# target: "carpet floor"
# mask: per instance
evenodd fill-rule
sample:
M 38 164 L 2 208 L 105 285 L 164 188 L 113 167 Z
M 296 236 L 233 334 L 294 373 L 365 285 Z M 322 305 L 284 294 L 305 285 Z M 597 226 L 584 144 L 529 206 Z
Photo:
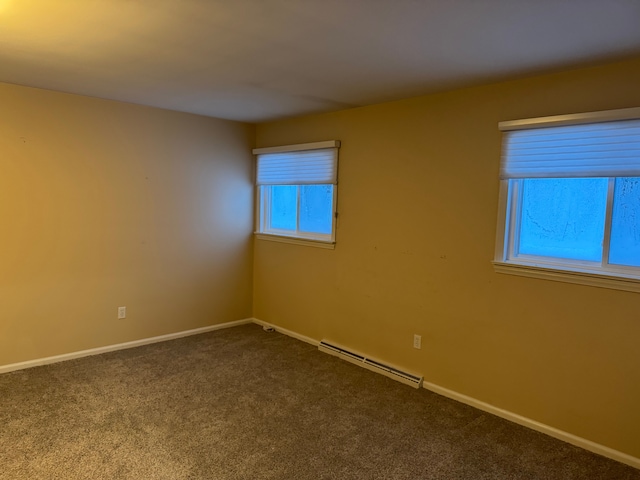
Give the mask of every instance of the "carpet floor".
M 416 390 L 318 351 L 315 347 L 277 333 L 269 333 L 254 325 L 246 325 L 191 337 L 0 375 L 0 480 L 153 479 L 297 479 L 439 479 L 472 480 L 535 479 L 640 480 L 640 471 L 422 389 Z

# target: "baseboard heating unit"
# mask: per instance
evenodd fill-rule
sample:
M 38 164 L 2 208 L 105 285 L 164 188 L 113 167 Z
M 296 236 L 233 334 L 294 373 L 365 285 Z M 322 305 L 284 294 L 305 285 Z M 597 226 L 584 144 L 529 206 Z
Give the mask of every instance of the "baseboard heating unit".
M 319 350 L 365 368 L 374 372 L 379 373 L 400 382 L 416 388 L 422 387 L 423 377 L 414 375 L 400 370 L 364 356 L 353 352 L 324 340 L 318 346 Z

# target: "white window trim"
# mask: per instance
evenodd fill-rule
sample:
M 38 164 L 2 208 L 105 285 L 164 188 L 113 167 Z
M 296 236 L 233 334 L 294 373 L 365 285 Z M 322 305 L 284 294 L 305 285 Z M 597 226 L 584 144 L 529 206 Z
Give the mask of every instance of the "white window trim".
M 628 120 L 640 118 L 640 107 L 633 107 L 621 109 L 593 112 L 587 112 L 575 114 L 559 115 L 498 122 L 499 130 L 506 131 L 566 125 L 575 125 L 579 124 L 621 120 Z
M 333 198 L 332 203 L 335 209 L 332 213 L 332 223 L 331 234 L 321 236 L 325 238 L 317 238 L 322 234 L 309 234 L 308 236 L 303 232 L 299 232 L 295 235 L 291 235 L 291 232 L 287 230 L 269 229 L 263 228 L 267 221 L 266 214 L 267 210 L 266 205 L 269 201 L 269 195 L 261 191 L 261 186 L 256 186 L 256 216 L 255 235 L 257 239 L 309 246 L 317 246 L 321 248 L 335 248 L 335 237 L 337 218 L 337 185 L 333 183 Z
M 640 293 L 640 280 L 633 278 L 627 278 L 620 276 L 604 275 L 601 273 L 588 273 L 584 271 L 579 271 L 559 270 L 551 268 L 512 262 L 508 263 L 499 261 L 493 261 L 494 271 L 499 273 L 561 282 L 606 288 Z
M 326 249 L 335 249 L 335 242 L 326 242 L 318 240 L 305 239 L 296 237 L 286 236 L 274 235 L 263 233 L 255 232 L 255 238 L 259 240 L 263 240 L 297 245 L 308 246 Z
M 340 141 L 334 140 L 329 141 L 317 142 L 282 146 L 268 147 L 256 148 L 252 150 L 253 155 L 272 153 L 280 153 L 298 151 L 319 149 L 332 148 L 340 148 Z
M 279 231 L 276 229 L 265 230 L 264 226 L 266 223 L 266 213 L 263 198 L 262 186 L 258 185 L 255 188 L 255 226 L 254 237 L 259 240 L 314 247 L 326 249 L 335 249 L 335 240 L 337 225 L 337 194 L 338 186 L 335 182 L 333 185 L 333 199 L 332 226 L 330 235 L 326 235 L 326 239 L 317 238 L 317 235 L 311 234 L 307 237 L 303 232 L 298 232 L 294 237 L 289 230 L 285 230 Z M 270 147 L 255 148 L 251 151 L 255 155 L 262 154 L 291 152 L 309 150 L 333 148 L 340 148 L 341 142 L 337 140 L 314 142 L 309 143 Z
M 635 274 L 629 274 L 627 268 L 608 265 L 606 269 L 599 268 L 595 270 L 590 268 L 587 262 L 564 262 L 551 259 L 542 263 L 536 261 L 535 257 L 525 257 L 513 258 L 508 251 L 510 247 L 510 234 L 506 227 L 513 228 L 511 212 L 512 207 L 509 192 L 509 180 L 501 179 L 500 184 L 495 248 L 493 266 L 496 273 L 506 274 L 576 284 L 640 293 L 640 278 Z M 500 122 L 499 127 L 501 131 L 596 122 L 640 118 L 640 107 L 623 109 L 546 117 Z M 611 208 L 611 202 L 608 203 L 605 238 L 609 236 Z M 609 195 L 612 195 L 613 189 L 609 188 Z M 607 254 L 608 244 L 603 254 Z

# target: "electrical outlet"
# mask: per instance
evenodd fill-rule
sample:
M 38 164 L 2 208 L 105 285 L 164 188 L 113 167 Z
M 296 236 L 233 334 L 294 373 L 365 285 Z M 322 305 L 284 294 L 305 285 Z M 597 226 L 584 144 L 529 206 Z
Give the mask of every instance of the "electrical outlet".
M 421 349 L 421 336 L 416 334 L 414 334 L 413 343 L 413 347 L 416 349 Z
M 118 307 L 118 319 L 125 319 L 126 317 L 126 307 L 124 306 L 120 306 L 122 307 Z

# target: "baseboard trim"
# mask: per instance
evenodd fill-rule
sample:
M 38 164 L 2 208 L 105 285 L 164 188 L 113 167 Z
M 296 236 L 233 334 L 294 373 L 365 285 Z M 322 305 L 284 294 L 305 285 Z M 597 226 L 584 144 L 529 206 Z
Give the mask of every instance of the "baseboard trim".
M 640 459 L 622 452 L 550 426 L 457 392 L 427 381 L 422 381 L 423 388 L 526 427 L 540 432 L 592 452 L 617 461 L 640 470 Z M 278 332 L 317 347 L 320 341 L 274 324 L 269 323 L 256 318 L 249 318 L 240 320 L 219 324 L 148 338 L 53 356 L 0 366 L 0 374 L 79 358 L 161 342 L 251 323 L 272 328 Z
M 252 318 L 229 322 L 163 335 L 122 343 L 100 347 L 53 356 L 0 366 L 0 374 L 70 360 L 120 350 L 132 348 L 149 344 L 172 340 L 184 337 L 237 326 L 254 322 Z
M 474 398 L 423 380 L 423 388 L 507 420 L 550 436 L 557 439 L 638 469 L 640 469 L 640 458 L 635 457 L 606 446 L 558 429 L 534 420 L 500 408 Z M 320 341 L 311 338 L 253 317 L 253 322 L 264 327 L 270 327 L 283 334 L 313 345 L 318 346 Z
M 320 341 L 311 338 L 297 333 L 274 324 L 269 323 L 253 317 L 252 321 L 256 324 L 264 327 L 271 328 L 278 332 L 283 334 L 294 338 L 317 347 L 320 343 Z
M 640 469 L 640 458 L 635 457 L 630 455 L 564 431 L 492 405 L 468 396 L 423 380 L 423 388 L 446 397 L 460 402 L 518 424 L 566 442 L 592 452 L 617 461 L 638 469 Z

